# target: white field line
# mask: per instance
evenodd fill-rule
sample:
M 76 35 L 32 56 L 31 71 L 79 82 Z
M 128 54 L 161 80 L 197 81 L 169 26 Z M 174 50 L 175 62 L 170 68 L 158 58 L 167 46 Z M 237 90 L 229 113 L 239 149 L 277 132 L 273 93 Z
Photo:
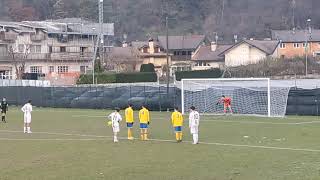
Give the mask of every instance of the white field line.
M 90 138 L 92 139 L 65 139 L 53 138 L 55 139 L 50 138 L 46 139 L 47 138 L 41 138 L 43 139 L 39 138 L 25 139 L 19 138 L 21 139 L 17 138 L 0 138 L 0 141 L 93 141 L 106 140 L 104 139 L 100 139 L 102 138 L 98 139 L 98 138 L 94 139 Z
M 320 123 L 320 121 L 313 121 L 299 122 L 291 123 L 287 122 L 289 123 L 279 122 L 262 122 L 246 121 L 235 121 L 229 120 L 231 121 L 225 120 L 201 120 L 199 121 L 208 122 L 217 122 L 228 123 L 232 123 L 249 124 L 263 124 L 280 125 L 294 125 L 311 124 L 315 124 Z
M 44 139 L 38 138 L 33 139 L 27 138 L 29 139 L 17 138 L 0 138 L 0 141 L 47 141 L 45 140 L 52 141 L 93 141 L 106 140 L 102 138 L 106 138 L 110 139 L 114 137 L 110 136 L 93 135 L 81 134 L 72 134 L 60 133 L 40 132 L 33 132 L 33 134 L 48 134 L 72 136 L 91 137 L 95 137 L 97 138 L 77 139 L 65 139 L 61 138 L 55 139 L 57 138 L 50 139 L 42 138 Z M 257 146 L 253 145 L 233 144 L 224 143 L 210 142 L 201 142 L 198 144 L 211 145 L 220 146 L 239 147 L 250 148 L 261 149 L 282 150 L 292 151 L 311 152 L 320 152 L 320 150 L 318 149 L 298 148 L 278 147 L 272 146 Z M 161 142 L 175 142 L 174 140 L 158 139 L 149 139 L 150 141 Z M 0 130 L 0 132 L 1 132 L 23 133 L 20 131 Z M 191 143 L 191 141 L 182 141 L 185 143 Z M 124 140 L 127 138 L 123 137 L 118 138 Z
M 286 123 L 282 122 L 263 122 L 247 121 L 243 121 L 225 120 L 200 120 L 203 122 L 213 122 L 228 123 L 232 123 L 249 124 L 262 124 L 279 125 L 295 125 L 312 124 L 316 124 L 320 123 L 320 121 L 313 121 L 299 122 L 295 122 L 289 123 L 291 122 Z M 82 115 L 72 115 L 72 117 L 80 117 L 97 118 L 108 118 L 105 116 L 100 116 Z M 152 118 L 155 119 L 160 120 L 164 118 Z M 215 119 L 217 119 L 216 117 Z

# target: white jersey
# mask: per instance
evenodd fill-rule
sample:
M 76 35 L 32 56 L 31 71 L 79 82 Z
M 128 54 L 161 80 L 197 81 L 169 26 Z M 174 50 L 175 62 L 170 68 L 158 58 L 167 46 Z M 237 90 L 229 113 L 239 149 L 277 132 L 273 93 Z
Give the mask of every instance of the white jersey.
M 200 116 L 198 112 L 196 111 L 192 111 L 191 113 L 190 111 L 189 118 L 189 125 L 190 127 L 195 126 L 199 126 Z
M 24 105 L 21 109 L 24 114 L 24 122 L 27 123 L 31 123 L 31 113 L 33 109 L 32 110 L 32 105 L 29 103 L 28 103 Z
M 31 116 L 32 109 L 32 105 L 29 103 L 25 104 L 21 109 L 23 113 L 24 111 L 24 115 L 29 115 L 30 114 Z
M 191 113 L 190 111 L 189 118 L 189 125 L 191 134 L 198 134 L 199 129 L 198 131 L 199 124 L 200 118 L 200 117 L 199 113 L 196 111 L 192 111 Z
M 120 130 L 119 128 L 120 124 L 119 124 L 122 119 L 121 115 L 117 112 L 115 112 L 111 113 L 108 117 L 110 119 L 111 119 L 113 130 L 115 132 L 119 132 Z

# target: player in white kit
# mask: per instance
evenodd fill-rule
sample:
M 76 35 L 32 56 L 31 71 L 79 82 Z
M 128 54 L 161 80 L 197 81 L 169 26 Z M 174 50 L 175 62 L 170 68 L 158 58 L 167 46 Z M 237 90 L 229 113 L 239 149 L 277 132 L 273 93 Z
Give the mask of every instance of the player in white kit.
M 190 131 L 193 137 L 193 144 L 198 144 L 198 142 L 199 136 L 198 138 L 199 126 L 200 116 L 198 112 L 196 111 L 194 106 L 191 106 L 190 108 L 189 121 L 189 125 Z
M 31 127 L 30 127 L 32 119 L 31 115 L 32 109 L 31 100 L 29 100 L 21 109 L 24 114 L 24 133 L 32 133 L 31 131 Z
M 120 109 L 118 108 L 116 108 L 114 112 L 109 115 L 108 118 L 111 120 L 113 132 L 114 134 L 114 142 L 118 142 L 117 134 L 120 132 L 120 123 L 122 120 L 122 118 L 120 114 L 119 115 Z

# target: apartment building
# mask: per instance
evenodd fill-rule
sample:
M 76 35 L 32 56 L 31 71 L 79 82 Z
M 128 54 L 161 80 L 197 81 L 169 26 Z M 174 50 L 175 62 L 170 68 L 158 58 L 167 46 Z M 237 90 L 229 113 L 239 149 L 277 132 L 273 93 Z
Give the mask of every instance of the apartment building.
M 93 64 L 93 58 L 94 50 L 97 45 L 96 40 L 100 30 L 99 24 L 86 21 L 79 19 L 71 18 L 52 21 L 36 21 L 14 22 L 0 22 L 0 74 L 3 79 L 20 79 L 24 73 L 39 73 L 44 79 L 54 81 L 60 82 L 67 79 L 72 79 L 73 83 L 69 82 L 65 84 L 73 84 L 80 74 L 92 70 Z M 111 42 L 114 35 L 114 27 L 112 23 L 105 23 L 102 27 L 104 42 L 103 46 L 107 47 L 111 46 Z

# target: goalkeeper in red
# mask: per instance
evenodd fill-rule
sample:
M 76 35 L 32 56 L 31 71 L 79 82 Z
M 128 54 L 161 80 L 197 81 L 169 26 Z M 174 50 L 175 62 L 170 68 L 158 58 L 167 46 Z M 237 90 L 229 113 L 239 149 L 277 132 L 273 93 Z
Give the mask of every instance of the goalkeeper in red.
M 228 110 L 230 110 L 228 111 L 232 114 L 233 113 L 231 105 L 232 100 L 231 97 L 228 97 L 224 95 L 223 94 L 221 98 L 217 103 L 217 105 L 221 103 L 223 103 L 224 107 L 224 114 L 226 114 Z

